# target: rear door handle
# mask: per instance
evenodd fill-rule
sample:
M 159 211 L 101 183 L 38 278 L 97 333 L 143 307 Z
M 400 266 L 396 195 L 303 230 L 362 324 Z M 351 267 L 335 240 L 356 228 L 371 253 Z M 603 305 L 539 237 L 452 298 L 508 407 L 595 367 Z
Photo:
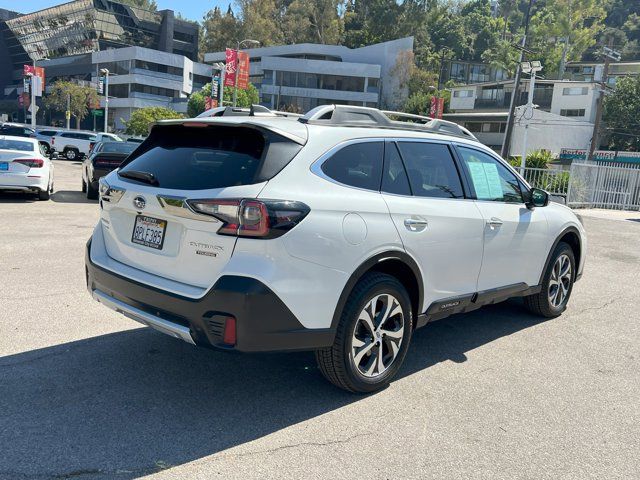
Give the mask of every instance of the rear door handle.
M 496 217 L 492 217 L 491 219 L 486 221 L 486 224 L 493 229 L 494 228 L 501 227 L 499 226 L 503 225 L 503 221 L 500 219 Z
M 408 218 L 404 220 L 405 227 L 410 231 L 415 232 L 419 232 L 425 229 L 428 225 L 428 221 L 423 219 L 415 218 Z

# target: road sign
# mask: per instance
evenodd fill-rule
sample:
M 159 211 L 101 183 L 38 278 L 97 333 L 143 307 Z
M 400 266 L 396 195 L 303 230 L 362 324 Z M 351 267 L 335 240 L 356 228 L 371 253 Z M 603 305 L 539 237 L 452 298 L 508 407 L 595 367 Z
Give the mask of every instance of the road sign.
M 92 112 L 93 116 L 104 116 L 104 111 L 101 109 L 93 109 Z

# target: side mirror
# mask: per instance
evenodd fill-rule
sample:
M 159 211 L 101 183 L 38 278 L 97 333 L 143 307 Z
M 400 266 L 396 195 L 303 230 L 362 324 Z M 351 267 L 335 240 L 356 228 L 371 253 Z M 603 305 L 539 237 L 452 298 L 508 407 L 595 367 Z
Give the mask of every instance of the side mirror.
M 541 189 L 536 188 L 532 188 L 528 193 L 525 203 L 528 208 L 541 207 L 546 207 L 549 202 L 549 194 L 545 191 Z

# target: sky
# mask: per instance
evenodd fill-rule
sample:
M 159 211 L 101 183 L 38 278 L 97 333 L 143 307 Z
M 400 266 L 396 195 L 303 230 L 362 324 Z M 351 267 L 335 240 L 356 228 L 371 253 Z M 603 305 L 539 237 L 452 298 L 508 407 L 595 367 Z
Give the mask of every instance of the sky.
M 196 21 L 200 21 L 206 12 L 211 9 L 216 5 L 226 9 L 230 3 L 234 4 L 233 0 L 156 0 L 159 9 L 171 9 L 181 13 L 185 18 Z M 28 13 L 64 3 L 66 3 L 65 0 L 25 0 L 21 2 L 17 2 L 14 0 L 0 0 L 0 8 L 17 11 L 21 13 Z

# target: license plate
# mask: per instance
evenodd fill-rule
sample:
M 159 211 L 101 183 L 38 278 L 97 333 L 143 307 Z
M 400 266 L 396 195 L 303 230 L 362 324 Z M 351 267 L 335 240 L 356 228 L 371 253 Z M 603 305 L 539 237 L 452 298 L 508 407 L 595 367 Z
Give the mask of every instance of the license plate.
M 0 162 L 0 171 L 8 171 L 8 163 L 6 162 Z
M 161 250 L 163 246 L 164 236 L 167 222 L 166 221 L 142 215 L 137 215 L 135 221 L 131 240 L 133 243 L 156 249 Z

